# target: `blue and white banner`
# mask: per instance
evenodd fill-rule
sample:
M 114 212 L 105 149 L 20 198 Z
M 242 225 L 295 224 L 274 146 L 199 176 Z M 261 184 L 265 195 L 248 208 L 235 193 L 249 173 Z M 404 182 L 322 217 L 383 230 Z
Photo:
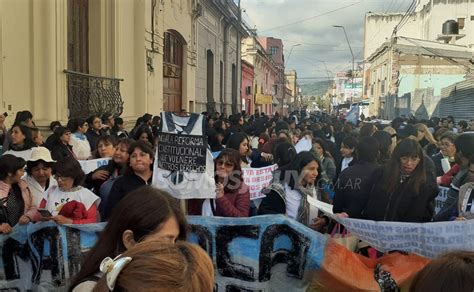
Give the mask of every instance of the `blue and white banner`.
M 84 160 L 78 160 L 78 161 L 81 166 L 81 167 L 85 174 L 92 172 L 98 168 L 104 165 L 108 165 L 108 164 L 111 159 L 112 158 L 98 158 L 100 159 Z

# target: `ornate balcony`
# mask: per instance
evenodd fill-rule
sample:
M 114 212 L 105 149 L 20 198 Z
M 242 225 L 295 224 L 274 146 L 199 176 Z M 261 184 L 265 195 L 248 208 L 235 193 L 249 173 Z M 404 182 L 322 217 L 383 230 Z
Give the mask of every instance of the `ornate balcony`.
M 63 70 L 67 75 L 68 97 L 69 118 L 86 118 L 92 115 L 101 115 L 106 112 L 111 113 L 115 116 L 121 115 L 123 111 L 123 102 L 120 91 L 120 83 L 123 79 L 96 76 L 67 70 Z

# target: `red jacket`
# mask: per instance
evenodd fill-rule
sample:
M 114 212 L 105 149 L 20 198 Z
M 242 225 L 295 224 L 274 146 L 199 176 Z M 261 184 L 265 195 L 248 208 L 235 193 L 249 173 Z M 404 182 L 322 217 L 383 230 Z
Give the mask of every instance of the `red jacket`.
M 214 215 L 224 217 L 248 217 L 250 208 L 250 195 L 248 186 L 242 182 L 241 186 L 237 192 L 231 193 L 225 193 L 224 196 L 218 199 L 215 199 L 216 206 Z M 205 200 L 199 199 L 193 199 L 188 201 L 188 215 L 202 215 L 202 205 Z

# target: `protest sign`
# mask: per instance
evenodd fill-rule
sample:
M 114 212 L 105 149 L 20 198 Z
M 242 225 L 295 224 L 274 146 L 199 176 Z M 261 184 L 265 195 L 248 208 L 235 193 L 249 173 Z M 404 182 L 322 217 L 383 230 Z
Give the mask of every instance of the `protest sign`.
M 439 187 L 439 192 L 436 198 L 435 199 L 435 214 L 438 214 L 441 209 L 444 205 L 445 202 L 447 198 L 447 194 L 450 188 L 444 187 Z
M 273 171 L 277 169 L 277 165 L 275 164 L 267 167 L 257 168 L 242 168 L 242 174 L 245 184 L 249 187 L 250 193 L 250 199 L 252 200 L 264 197 L 266 196 L 262 192 L 263 189 L 269 185 L 273 177 Z
M 392 274 L 394 279 L 401 288 L 406 284 L 408 279 L 426 264 L 427 260 L 414 255 L 391 254 L 376 260 L 368 259 L 351 252 L 328 239 L 323 235 L 281 215 L 248 218 L 188 217 L 191 228 L 189 240 L 200 245 L 207 251 L 214 263 L 216 270 L 216 291 L 306 291 L 311 283 L 324 288 L 319 291 L 348 291 L 357 289 L 367 291 L 381 291 L 373 277 L 375 264 L 380 263 Z M 6 235 L 0 235 L 0 289 L 19 291 L 66 291 L 70 279 L 79 272 L 81 263 L 86 252 L 92 248 L 105 223 L 63 226 L 48 222 L 14 227 L 13 233 Z
M 158 136 L 157 159 L 159 168 L 173 172 L 176 171 L 187 172 L 202 173 L 206 171 L 207 140 L 207 136 L 182 135 L 167 133 L 160 133 Z
M 107 165 L 111 159 L 112 158 L 98 158 L 100 159 L 84 160 L 78 160 L 79 164 L 80 164 L 82 169 L 86 175 L 91 172 L 104 165 Z

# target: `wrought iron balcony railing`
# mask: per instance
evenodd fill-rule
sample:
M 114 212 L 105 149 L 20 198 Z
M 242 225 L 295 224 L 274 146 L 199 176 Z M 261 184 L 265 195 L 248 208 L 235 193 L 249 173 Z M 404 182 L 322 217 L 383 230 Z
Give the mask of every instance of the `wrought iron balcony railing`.
M 121 115 L 123 111 L 123 102 L 120 91 L 120 82 L 124 79 L 96 76 L 67 70 L 62 71 L 67 74 L 68 100 L 69 118 L 86 118 L 92 115 L 101 115 L 107 112 L 117 116 Z

